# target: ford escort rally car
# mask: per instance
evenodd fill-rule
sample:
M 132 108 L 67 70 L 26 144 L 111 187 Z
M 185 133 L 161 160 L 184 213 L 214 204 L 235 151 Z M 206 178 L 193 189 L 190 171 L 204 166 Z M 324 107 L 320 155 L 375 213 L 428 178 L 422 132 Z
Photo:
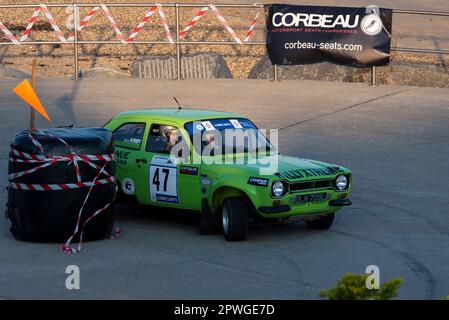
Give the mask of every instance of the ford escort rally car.
M 280 220 L 295 221 L 304 220 L 310 229 L 327 229 L 332 226 L 335 211 L 351 204 L 349 197 L 352 185 L 352 174 L 348 169 L 333 164 L 281 155 L 267 138 L 250 120 L 233 113 L 194 109 L 166 109 L 131 110 L 116 115 L 104 126 L 113 132 L 119 190 L 117 202 L 192 210 L 201 213 L 200 234 L 222 232 L 227 240 L 234 241 L 246 239 L 249 222 L 263 220 Z

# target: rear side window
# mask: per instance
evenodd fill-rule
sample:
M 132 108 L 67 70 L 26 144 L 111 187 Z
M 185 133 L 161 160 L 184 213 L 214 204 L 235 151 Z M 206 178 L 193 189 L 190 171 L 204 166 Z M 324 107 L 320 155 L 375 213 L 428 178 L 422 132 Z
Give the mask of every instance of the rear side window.
M 112 135 L 115 143 L 117 143 L 121 146 L 130 148 L 135 149 L 140 149 L 146 126 L 145 123 L 125 123 L 115 130 Z

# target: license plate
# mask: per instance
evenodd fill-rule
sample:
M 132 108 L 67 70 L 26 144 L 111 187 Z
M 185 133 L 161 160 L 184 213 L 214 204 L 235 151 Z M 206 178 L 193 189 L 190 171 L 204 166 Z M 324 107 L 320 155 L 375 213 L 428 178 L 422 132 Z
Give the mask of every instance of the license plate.
M 296 195 L 296 196 L 292 198 L 291 202 L 296 204 L 300 204 L 311 203 L 320 202 L 328 200 L 328 194 L 326 193 L 313 193 L 315 194 L 300 195 Z

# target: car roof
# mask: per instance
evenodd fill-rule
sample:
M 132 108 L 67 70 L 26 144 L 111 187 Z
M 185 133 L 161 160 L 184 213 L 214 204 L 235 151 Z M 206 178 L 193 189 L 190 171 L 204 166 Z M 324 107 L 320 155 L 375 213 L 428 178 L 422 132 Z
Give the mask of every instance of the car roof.
M 233 113 L 229 112 L 209 110 L 203 109 L 192 109 L 186 108 L 180 109 L 176 108 L 173 108 L 141 109 L 122 112 L 117 114 L 114 118 L 149 118 L 163 120 L 172 120 L 185 123 L 190 121 L 211 119 L 224 118 L 242 118 L 243 116 Z

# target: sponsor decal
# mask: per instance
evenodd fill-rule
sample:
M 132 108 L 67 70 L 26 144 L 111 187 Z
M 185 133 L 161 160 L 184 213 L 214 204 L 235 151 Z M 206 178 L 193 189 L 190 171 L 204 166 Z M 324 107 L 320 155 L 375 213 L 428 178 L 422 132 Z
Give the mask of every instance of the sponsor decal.
M 234 127 L 234 128 L 238 129 L 242 129 L 243 128 L 239 121 L 236 119 L 231 119 L 229 120 Z
M 197 167 L 181 166 L 180 168 L 180 172 L 181 174 L 192 175 L 198 175 L 198 169 Z
M 290 13 L 276 12 L 272 17 L 272 23 L 274 27 L 293 27 L 291 26 L 300 27 L 300 26 L 307 27 L 334 28 L 336 27 L 349 28 L 356 28 L 358 25 L 360 19 L 359 15 L 352 16 L 349 14 L 344 15 L 320 14 L 294 13 Z
M 211 119 L 211 120 L 199 122 L 190 122 L 185 126 L 190 135 L 193 135 L 195 131 L 201 131 L 199 132 L 206 131 L 215 130 L 232 129 L 230 130 L 239 129 L 253 129 L 258 130 L 250 121 L 243 119 Z
M 205 129 L 207 131 L 215 130 L 215 128 L 210 121 L 205 121 L 201 122 L 202 125 Z
M 344 65 L 361 67 L 389 65 L 392 24 L 392 10 L 370 6 L 365 8 L 348 7 L 305 6 L 301 5 L 268 4 L 264 6 L 268 12 L 267 23 L 267 48 L 271 63 L 279 65 L 292 65 L 316 63 L 327 61 Z
M 124 165 L 126 165 L 127 164 L 130 152 L 122 151 L 117 150 L 115 154 L 116 154 L 115 160 L 117 164 Z
M 161 194 L 155 194 L 155 201 L 162 202 L 174 203 L 178 203 L 178 198 L 177 196 L 173 196 Z
M 200 180 L 201 185 L 206 186 L 207 186 L 211 185 L 212 181 L 209 179 L 207 175 L 201 175 Z
M 268 184 L 268 182 L 269 180 L 265 178 L 251 177 L 250 177 L 248 181 L 248 184 L 259 186 L 264 186 L 265 188 Z
M 293 180 L 298 179 L 310 177 L 314 177 L 331 176 L 339 173 L 343 173 L 344 171 L 339 167 L 326 167 L 328 168 L 310 169 L 297 169 L 284 172 L 274 174 L 280 178 Z
M 135 184 L 132 178 L 127 177 L 123 179 L 122 184 L 122 190 L 124 194 L 130 195 L 134 194 L 135 190 Z
M 383 28 L 383 24 L 381 19 L 375 14 L 371 14 L 364 17 L 361 23 L 361 30 L 367 35 L 371 36 L 375 36 L 379 34 L 381 32 Z
M 131 137 L 130 142 L 136 144 L 140 144 L 141 143 L 141 139 L 136 138 L 132 138 Z

